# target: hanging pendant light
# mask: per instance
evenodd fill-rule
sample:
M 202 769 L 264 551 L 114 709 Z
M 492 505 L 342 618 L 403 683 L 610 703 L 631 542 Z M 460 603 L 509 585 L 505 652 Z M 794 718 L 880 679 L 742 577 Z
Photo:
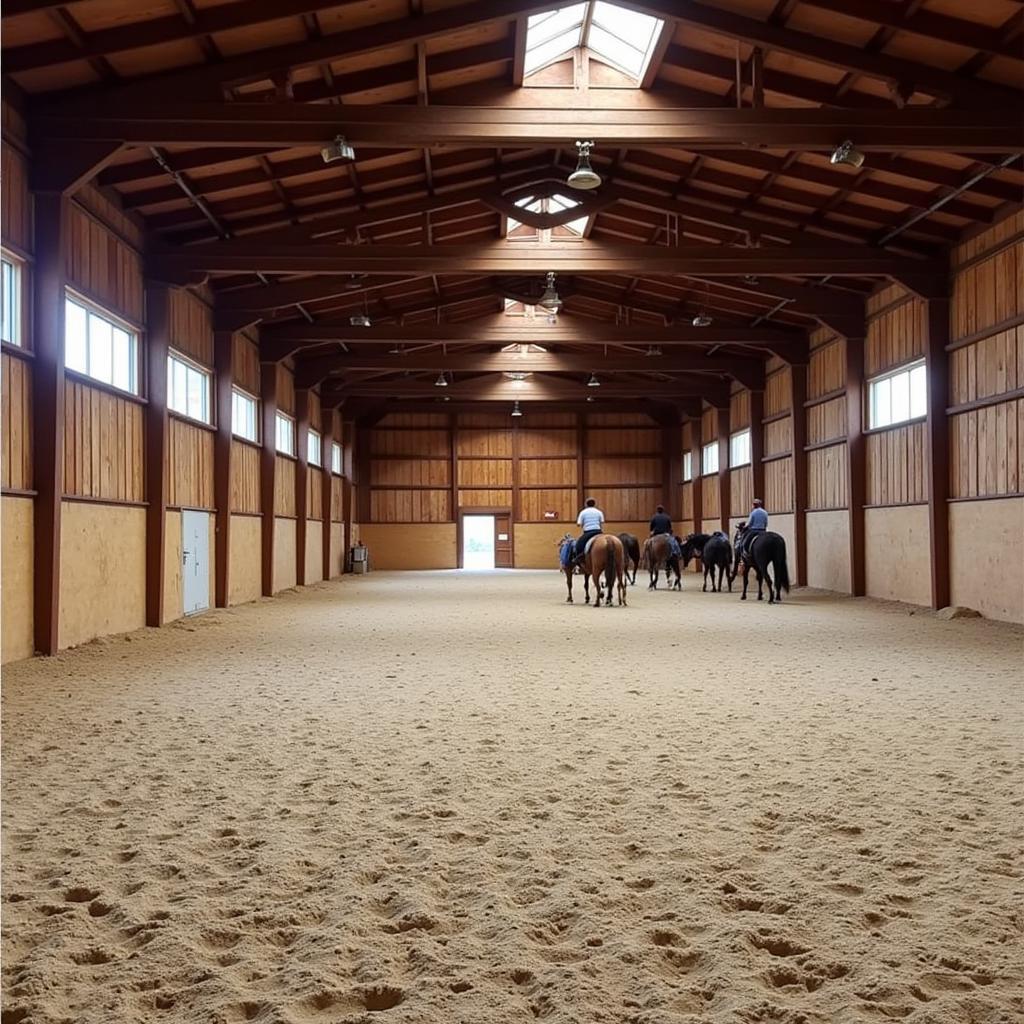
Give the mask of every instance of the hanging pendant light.
M 359 313 L 350 316 L 350 325 L 360 327 L 368 327 L 372 326 L 370 318 L 364 313 Z
M 436 387 L 448 387 L 448 382 L 443 372 L 438 375 L 438 376 L 434 383 Z
M 710 286 L 706 283 L 705 290 L 705 300 L 700 311 L 691 321 L 692 326 L 699 328 L 706 328 L 711 326 L 713 322 L 713 318 L 706 312 L 710 291 Z
M 511 417 L 521 417 L 523 414 L 520 408 L 518 400 L 514 402 L 513 408 L 511 412 Z
M 553 272 L 548 272 L 546 276 L 546 287 L 541 297 L 538 301 L 538 306 L 546 310 L 550 313 L 557 313 L 561 308 L 563 304 L 556 290 L 556 274 Z
M 649 345 L 645 354 L 648 357 L 659 357 L 663 354 L 660 346 L 653 345 Z
M 592 372 L 591 376 L 587 382 L 587 387 L 595 388 L 601 386 L 601 382 L 596 376 L 596 374 Z
M 847 139 L 840 144 L 833 152 L 830 157 L 830 163 L 834 165 L 844 165 L 859 168 L 863 165 L 865 158 L 864 154 L 856 148 L 851 140 Z
M 602 179 L 593 169 L 590 162 L 590 151 L 594 144 L 593 140 L 585 141 L 577 140 L 578 160 L 576 169 L 567 177 L 567 184 L 571 187 L 578 190 L 593 190 L 601 185 Z

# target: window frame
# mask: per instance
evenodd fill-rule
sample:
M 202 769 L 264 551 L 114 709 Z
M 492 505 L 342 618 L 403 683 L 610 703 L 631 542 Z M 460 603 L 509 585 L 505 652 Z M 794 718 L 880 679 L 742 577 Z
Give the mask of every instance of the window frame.
M 923 356 L 912 361 L 877 374 L 865 380 L 864 395 L 864 414 L 866 425 L 865 433 L 894 429 L 909 424 L 926 420 L 928 407 L 928 378 L 926 361 Z M 892 392 L 892 381 L 903 376 L 907 377 L 907 415 L 898 419 L 891 418 L 893 409 Z M 886 423 L 875 423 L 876 403 L 876 387 L 888 383 L 888 411 L 890 418 Z M 920 396 L 922 407 L 915 413 L 913 384 L 914 374 L 920 370 L 923 382 L 923 392 Z
M 166 392 L 166 405 L 168 413 L 195 422 L 208 426 L 214 426 L 213 410 L 214 375 L 212 371 L 172 346 L 167 352 L 168 374 Z M 204 380 L 204 419 L 186 411 L 171 406 L 172 376 L 172 365 L 175 361 L 199 376 Z M 186 407 L 188 403 L 188 386 L 186 377 Z
M 739 468 L 752 464 L 751 437 L 751 430 L 748 426 L 731 434 L 729 440 L 729 469 Z M 736 443 L 740 438 L 745 438 L 746 450 L 746 458 L 742 461 L 736 461 L 734 450 Z
M 307 464 L 319 468 L 323 469 L 323 435 L 318 431 L 311 427 L 307 429 L 307 445 L 306 458 Z M 314 438 L 316 443 L 316 457 L 314 460 L 312 451 Z
M 136 398 L 143 398 L 142 383 L 143 370 L 142 359 L 141 331 L 123 318 L 67 286 L 64 291 L 64 309 L 63 366 L 64 370 L 98 386 L 110 388 L 116 392 Z M 86 313 L 85 350 L 87 368 L 90 364 L 92 356 L 90 343 L 89 320 L 90 315 L 102 320 L 111 327 L 111 375 L 113 379 L 114 354 L 113 330 L 117 329 L 129 337 L 131 359 L 129 367 L 129 379 L 130 385 L 127 389 L 112 379 L 108 381 L 86 369 L 81 369 L 68 363 L 68 324 L 67 313 L 69 304 L 76 306 Z
M 11 321 L 16 338 L 0 337 L 2 342 L 22 350 L 26 349 L 25 343 L 26 279 L 26 261 L 4 248 L 0 248 L 0 261 L 11 267 L 12 283 L 11 293 L 12 301 Z M 0 318 L 0 336 L 2 336 L 5 318 Z
M 295 418 L 279 410 L 275 410 L 275 453 L 291 458 L 296 458 L 297 445 L 296 430 L 296 423 Z M 290 449 L 284 449 L 280 447 L 280 427 L 282 423 L 288 423 L 290 430 L 290 437 L 291 445 Z
M 337 441 L 332 439 L 331 444 L 331 459 L 330 470 L 332 475 L 343 476 L 343 449 L 341 444 Z
M 719 442 L 716 440 L 705 443 L 701 448 L 701 477 L 717 475 L 721 472 L 719 446 Z M 713 469 L 706 468 L 708 460 L 707 456 L 709 452 L 713 452 L 715 465 Z
M 256 445 L 260 445 L 260 429 L 259 398 L 233 383 L 232 388 L 232 402 L 230 414 L 231 418 L 231 433 L 233 438 L 237 438 L 245 442 Z M 254 437 L 239 433 L 235 428 L 235 399 L 236 395 L 252 403 L 254 411 L 253 421 Z
M 692 482 L 693 478 L 693 454 L 692 450 L 685 450 L 682 456 L 682 483 Z

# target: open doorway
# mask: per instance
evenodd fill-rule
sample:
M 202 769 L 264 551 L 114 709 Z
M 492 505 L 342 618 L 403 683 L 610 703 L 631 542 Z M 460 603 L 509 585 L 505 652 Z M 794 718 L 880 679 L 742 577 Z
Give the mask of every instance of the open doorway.
M 469 570 L 495 569 L 495 515 L 463 515 L 462 520 L 462 568 Z

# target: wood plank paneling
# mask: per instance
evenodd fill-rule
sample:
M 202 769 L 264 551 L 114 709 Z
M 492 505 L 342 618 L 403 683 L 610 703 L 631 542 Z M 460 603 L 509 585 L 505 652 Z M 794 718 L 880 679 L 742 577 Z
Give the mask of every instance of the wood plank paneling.
M 512 489 L 503 489 L 475 488 L 471 489 L 458 490 L 459 508 L 511 508 L 512 502 Z
M 68 243 L 65 249 L 66 276 L 71 286 L 115 313 L 138 325 L 142 323 L 144 315 L 142 262 L 140 254 L 110 230 L 75 204 L 70 204 L 68 221 Z
M 570 529 L 574 528 L 575 520 L 578 513 L 576 489 L 574 485 L 568 488 L 520 489 L 520 522 L 530 522 L 559 521 L 567 523 Z M 547 511 L 556 513 L 555 518 L 544 516 Z
M 342 477 L 335 475 L 331 475 L 331 518 L 333 522 L 339 522 L 343 521 L 343 482 Z
M 307 470 L 306 496 L 307 510 L 307 519 L 312 520 L 323 521 L 323 483 L 324 475 L 322 470 L 310 465 Z
M 1024 398 L 970 411 L 950 417 L 950 496 L 956 498 L 984 498 L 1024 492 Z
M 751 422 L 751 398 L 749 389 L 741 389 L 733 392 L 730 398 L 730 431 L 735 432 L 749 427 Z
M 792 417 L 788 416 L 783 419 L 773 421 L 765 425 L 764 432 L 764 454 L 768 456 L 786 453 L 792 451 Z
M 260 372 L 259 351 L 256 343 L 241 333 L 236 333 L 233 338 L 233 372 L 234 382 L 238 387 L 254 396 L 258 396 L 260 388 Z
M 512 440 L 511 429 L 481 428 L 463 428 L 460 423 L 458 428 L 456 449 L 459 459 L 478 457 L 499 457 L 512 459 Z
M 661 430 L 657 428 L 628 427 L 608 429 L 588 427 L 586 431 L 586 443 L 587 455 L 627 456 L 631 457 L 656 454 L 660 453 L 662 438 Z
M 718 477 L 716 473 L 703 478 L 703 485 L 701 489 L 702 500 L 701 505 L 701 511 L 702 517 L 708 529 L 718 528 L 709 521 L 720 519 L 720 490 L 718 486 Z
M 296 513 L 295 494 L 295 483 L 296 465 L 295 460 L 280 455 L 276 457 L 274 500 L 274 514 L 278 516 L 295 517 Z
M 790 410 L 791 404 L 791 370 L 787 365 L 779 370 L 770 374 L 766 379 L 764 406 L 765 417 L 769 417 Z
M 764 500 L 766 509 L 769 513 L 785 513 L 792 512 L 794 508 L 793 469 L 793 459 L 789 457 L 772 461 L 765 465 L 765 496 Z
M 206 368 L 213 368 L 213 331 L 212 310 L 208 305 L 187 289 L 175 288 L 170 292 L 170 346 Z
M 752 469 L 750 464 L 730 471 L 730 516 L 746 516 L 751 510 L 753 496 Z
M 28 185 L 28 164 L 24 156 L 8 142 L 4 141 L 0 147 L 0 178 L 3 182 L 3 187 L 0 191 L 0 235 L 3 241 L 23 253 L 32 253 L 32 198 Z
M 171 415 L 168 426 L 167 464 L 165 468 L 167 485 L 167 505 L 172 506 L 211 509 L 215 507 L 213 466 L 214 452 L 214 436 L 213 432 Z
M 614 489 L 607 489 L 599 487 L 588 488 L 588 494 L 594 498 L 608 521 L 626 522 L 635 521 L 646 521 L 652 514 L 656 505 L 665 500 L 660 486 L 655 487 L 634 487 Z
M 371 458 L 378 455 L 389 456 L 430 457 L 447 458 L 449 441 L 447 429 L 382 429 L 378 428 L 369 431 L 369 450 Z
M 69 377 L 64 386 L 64 435 L 63 440 L 64 494 L 119 501 L 144 501 L 143 454 L 143 406 Z
M 278 399 L 277 406 L 280 411 L 294 417 L 296 408 L 294 377 L 293 371 L 283 364 L 277 364 L 277 393 Z
M 460 458 L 458 462 L 457 481 L 459 487 L 474 488 L 510 488 L 512 484 L 512 470 L 513 464 L 511 459 L 472 459 Z
M 844 396 L 813 406 L 807 410 L 807 426 L 808 444 L 817 444 L 839 438 L 845 438 L 847 431 L 847 416 L 846 397 Z
M 898 305 L 873 317 L 869 317 L 865 345 L 865 372 L 868 377 L 877 375 L 888 369 L 924 356 L 925 329 L 924 324 L 926 305 L 923 300 L 916 298 L 907 298 L 903 288 L 893 285 L 876 294 L 867 304 L 870 315 L 873 299 L 877 306 L 879 298 L 889 296 L 890 301 L 897 301 Z
M 238 513 L 257 514 L 261 511 L 260 498 L 260 453 L 258 448 L 235 440 L 232 444 L 231 482 L 231 511 Z
M 810 509 L 816 510 L 845 508 L 847 504 L 847 448 L 845 442 L 808 452 L 808 504 Z
M 846 381 L 845 342 L 841 339 L 836 341 L 826 342 L 811 352 L 808 367 L 808 399 L 814 399 L 833 392 L 845 386 Z
M 611 485 L 660 487 L 662 483 L 662 461 L 660 457 L 609 457 L 589 457 L 585 461 L 585 484 L 586 488 Z
M 950 352 L 950 404 L 954 406 L 1013 391 L 1024 386 L 1024 323 Z
M 924 504 L 928 499 L 926 476 L 926 428 L 922 421 L 867 436 L 867 505 L 889 505 L 919 502 Z
M 570 487 L 575 489 L 576 464 L 575 455 L 570 458 L 519 459 L 519 487 Z
M 3 489 L 31 490 L 33 486 L 31 433 L 32 413 L 32 368 L 30 362 L 2 353 L 2 422 L 0 426 L 0 473 Z
M 575 459 L 576 453 L 576 432 L 574 427 L 569 429 L 549 429 L 545 430 L 525 429 L 519 431 L 520 459 L 556 456 L 564 456 Z
M 951 342 L 974 334 L 1001 323 L 1024 312 L 1024 241 L 1020 241 L 958 271 L 954 276 L 951 305 Z
M 688 482 L 681 485 L 680 497 L 681 517 L 685 520 L 693 520 L 693 487 L 692 482 Z
M 450 490 L 446 488 L 437 490 L 372 490 L 369 496 L 370 521 L 376 523 L 406 523 L 449 522 L 452 518 L 450 503 Z
M 437 459 L 390 458 L 372 460 L 370 464 L 370 485 L 394 488 L 409 487 L 444 487 L 450 485 L 450 461 Z

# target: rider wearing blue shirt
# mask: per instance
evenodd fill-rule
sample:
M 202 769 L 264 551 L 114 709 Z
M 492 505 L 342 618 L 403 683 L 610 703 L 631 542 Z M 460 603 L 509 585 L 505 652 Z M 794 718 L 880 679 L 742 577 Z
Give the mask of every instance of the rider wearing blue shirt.
M 761 499 L 755 498 L 752 503 L 752 510 L 745 525 L 742 544 L 744 557 L 748 555 L 751 544 L 758 534 L 766 532 L 768 525 L 768 515 L 764 508 Z

